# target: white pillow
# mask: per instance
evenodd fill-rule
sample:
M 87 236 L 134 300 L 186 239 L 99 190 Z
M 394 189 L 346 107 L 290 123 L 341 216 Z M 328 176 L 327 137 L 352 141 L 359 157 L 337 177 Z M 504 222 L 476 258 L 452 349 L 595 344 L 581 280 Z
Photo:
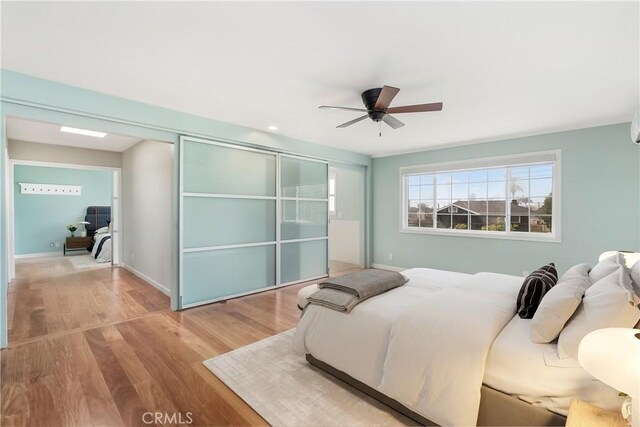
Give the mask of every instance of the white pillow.
M 594 284 L 603 278 L 609 275 L 618 269 L 619 266 L 625 264 L 624 258 L 621 253 L 617 252 L 616 254 L 604 259 L 596 264 L 589 273 L 590 281 Z
M 580 304 L 587 288 L 591 285 L 589 274 L 590 266 L 587 264 L 578 264 L 564 273 L 555 286 L 554 286 L 546 293 L 541 301 L 539 306 L 534 315 L 531 324 L 531 334 L 532 342 L 537 343 L 548 343 L 558 338 L 564 326 L 574 313 Z
M 638 260 L 631 268 L 630 274 L 635 290 L 636 294 L 640 295 L 640 260 Z
M 624 264 L 619 264 L 618 269 L 595 283 L 586 290 L 582 303 L 560 334 L 558 342 L 558 354 L 560 359 L 571 357 L 577 357 L 578 349 L 581 340 L 589 333 L 598 329 L 613 327 L 632 328 L 640 319 L 640 311 L 637 306 L 640 300 L 636 294 L 628 290 L 631 286 L 629 272 Z

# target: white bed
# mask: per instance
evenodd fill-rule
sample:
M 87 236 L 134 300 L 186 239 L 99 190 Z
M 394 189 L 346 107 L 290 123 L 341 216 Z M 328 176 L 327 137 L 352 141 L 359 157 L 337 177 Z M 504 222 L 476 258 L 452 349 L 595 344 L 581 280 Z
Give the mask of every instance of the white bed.
M 297 328 L 294 344 L 297 353 L 310 355 L 404 405 L 411 410 L 439 424 L 470 425 L 477 416 L 476 397 L 479 408 L 481 383 L 490 387 L 556 413 L 567 415 L 570 397 L 577 397 L 605 408 L 615 408 L 620 404 L 616 391 L 589 376 L 574 359 L 559 361 L 555 355 L 555 344 L 532 344 L 530 336 L 528 321 L 515 317 L 515 302 L 523 277 L 482 273 L 475 275 L 420 268 L 402 272 L 410 280 L 403 286 L 361 303 L 349 315 L 317 306 L 308 306 Z M 414 341 L 406 331 L 416 331 Z M 440 314 L 430 315 L 423 311 L 435 311 Z M 461 310 L 471 311 L 468 318 Z M 474 317 L 487 320 L 474 322 Z M 430 394 L 443 397 L 435 399 Z

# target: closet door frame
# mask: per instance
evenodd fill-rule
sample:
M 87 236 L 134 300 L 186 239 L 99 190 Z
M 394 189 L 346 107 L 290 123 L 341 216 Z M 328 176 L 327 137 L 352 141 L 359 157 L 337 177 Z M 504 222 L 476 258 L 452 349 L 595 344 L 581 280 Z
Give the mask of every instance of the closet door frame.
M 281 159 L 284 157 L 325 164 L 327 169 L 327 193 L 328 191 L 328 174 L 329 162 L 325 160 L 266 149 L 255 148 L 244 145 L 181 135 L 179 142 L 179 158 L 178 227 L 178 310 L 199 306 L 265 291 L 321 278 L 328 277 L 329 271 L 328 195 L 326 199 L 302 198 L 302 200 L 323 201 L 327 203 L 327 219 L 326 236 L 320 237 L 294 239 L 282 241 L 281 235 L 282 207 L 283 200 L 301 200 L 301 198 L 282 197 L 281 184 Z M 262 200 L 274 200 L 276 204 L 275 241 L 226 245 L 196 248 L 184 248 L 184 197 L 194 197 L 227 198 Z M 189 142 L 205 144 L 275 156 L 276 162 L 276 188 L 275 197 L 269 196 L 252 196 L 204 193 L 193 193 L 184 191 L 184 145 Z M 226 249 L 275 245 L 275 285 L 192 303 L 183 304 L 184 288 L 184 254 L 191 252 L 221 250 Z M 294 243 L 316 240 L 325 240 L 327 248 L 326 255 L 327 270 L 325 274 L 285 283 L 281 283 L 281 243 Z

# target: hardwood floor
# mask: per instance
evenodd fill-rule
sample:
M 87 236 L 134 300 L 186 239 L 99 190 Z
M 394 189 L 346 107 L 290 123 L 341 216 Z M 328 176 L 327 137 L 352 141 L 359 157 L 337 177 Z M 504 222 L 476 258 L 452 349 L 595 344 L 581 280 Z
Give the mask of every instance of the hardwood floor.
M 147 315 L 151 313 L 169 310 L 169 298 L 159 291 L 125 269 L 111 267 L 107 264 L 96 264 L 91 268 L 75 268 L 73 260 L 78 254 L 67 257 L 60 257 L 19 260 L 16 264 L 16 278 L 8 288 L 8 336 L 10 345 L 33 340 L 38 337 L 88 328 Z
M 26 262 L 16 270 L 20 276 L 10 287 L 10 347 L 1 351 L 1 426 L 154 425 L 155 412 L 159 414 L 158 425 L 172 425 L 192 419 L 191 425 L 266 425 L 265 421 L 200 363 L 206 359 L 295 327 L 299 317 L 296 301 L 297 290 L 309 283 L 292 286 L 180 312 L 169 312 L 169 298 L 120 267 L 75 271 L 65 259 Z

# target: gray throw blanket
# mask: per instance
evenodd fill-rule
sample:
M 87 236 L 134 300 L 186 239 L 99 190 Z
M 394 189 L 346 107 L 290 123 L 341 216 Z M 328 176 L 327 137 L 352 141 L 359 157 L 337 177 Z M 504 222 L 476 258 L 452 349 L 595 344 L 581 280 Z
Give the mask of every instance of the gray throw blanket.
M 333 289 L 325 288 L 317 291 L 310 295 L 308 298 L 309 305 L 320 305 L 334 310 L 348 313 L 361 301 L 353 294 Z
M 320 289 L 311 295 L 308 299 L 309 303 L 348 313 L 359 303 L 367 299 L 381 294 L 387 291 L 403 285 L 407 282 L 407 279 L 399 273 L 372 269 L 345 275 L 330 279 L 318 285 Z

